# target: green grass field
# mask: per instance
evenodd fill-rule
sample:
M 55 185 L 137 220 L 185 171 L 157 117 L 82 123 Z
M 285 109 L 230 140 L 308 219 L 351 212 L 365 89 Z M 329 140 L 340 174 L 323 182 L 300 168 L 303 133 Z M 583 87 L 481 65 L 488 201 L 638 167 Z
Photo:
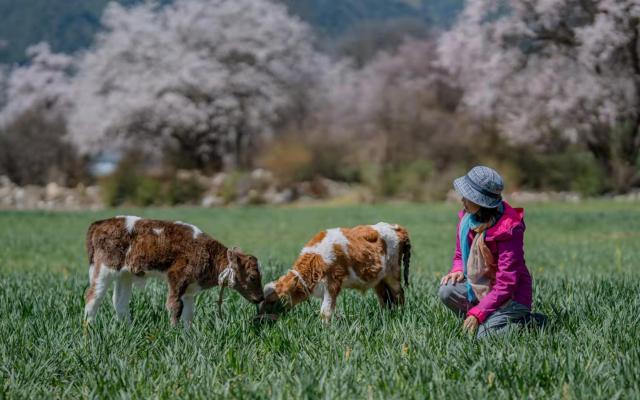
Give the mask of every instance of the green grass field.
M 478 342 L 461 334 L 459 321 L 440 304 L 436 294 L 438 278 L 448 270 L 453 249 L 456 218 L 454 205 L 407 205 L 342 208 L 155 209 L 106 211 L 97 213 L 0 212 L 0 398 L 129 398 L 218 397 L 255 398 L 459 398 L 640 398 L 640 205 L 605 202 L 527 206 L 526 256 L 534 281 L 534 308 L 550 316 L 548 329 Z M 192 222 L 228 245 L 238 245 L 259 257 L 265 267 L 265 283 L 287 270 L 302 246 L 316 231 L 328 227 L 385 221 L 403 224 L 411 231 L 414 253 L 406 307 L 398 312 L 381 312 L 372 291 L 365 296 L 346 290 L 337 303 L 342 317 L 325 327 L 319 319 L 319 301 L 315 299 L 293 310 L 274 325 L 257 331 L 250 323 L 256 309 L 235 293 L 226 296 L 226 320 L 220 321 L 215 314 L 216 287 L 198 296 L 194 324 L 190 331 L 170 327 L 164 306 L 165 290 L 163 282 L 152 282 L 144 291 L 134 290 L 131 326 L 115 320 L 110 300 L 103 303 L 94 326 L 82 329 L 83 292 L 87 284 L 87 266 L 83 235 L 91 220 L 122 213 Z

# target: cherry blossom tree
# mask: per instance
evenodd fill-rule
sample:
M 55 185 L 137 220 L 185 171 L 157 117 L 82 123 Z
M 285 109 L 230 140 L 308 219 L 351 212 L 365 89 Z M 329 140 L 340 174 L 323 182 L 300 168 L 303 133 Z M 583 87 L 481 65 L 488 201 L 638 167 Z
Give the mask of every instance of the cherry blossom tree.
M 636 0 L 511 0 L 498 2 L 491 0 L 468 0 L 465 8 L 453 29 L 442 36 L 438 47 L 441 61 L 456 78 L 464 91 L 464 104 L 477 115 L 497 120 L 506 136 L 517 141 L 536 142 L 555 135 L 584 144 L 601 164 L 611 180 L 612 188 L 622 191 L 640 182 L 638 159 L 640 155 L 640 3 Z
M 325 59 L 313 50 L 311 33 L 307 26 L 287 13 L 285 7 L 267 0 L 177 0 L 172 4 L 164 7 L 151 2 L 128 9 L 113 2 L 106 10 L 102 22 L 106 30 L 99 35 L 94 48 L 82 55 L 74 82 L 75 107 L 69 119 L 72 137 L 86 150 L 102 149 L 106 146 L 135 146 L 153 151 L 160 150 L 174 152 L 191 161 L 194 168 L 219 168 L 251 165 L 253 149 L 263 140 L 274 133 L 274 127 L 284 119 L 289 108 L 294 106 L 294 88 L 312 87 Z
M 485 126 L 477 123 L 467 114 L 458 111 L 461 93 L 452 83 L 448 72 L 438 65 L 435 38 L 407 39 L 398 48 L 380 52 L 369 62 L 359 69 L 347 63 L 336 63 L 323 77 L 323 91 L 315 96 L 313 121 L 308 123 L 310 134 L 320 135 L 326 143 L 340 143 L 342 149 L 346 149 L 347 156 L 339 160 L 345 168 L 358 171 L 359 178 L 372 186 L 378 194 L 404 196 L 415 199 L 441 195 L 449 189 L 451 179 L 460 174 L 459 166 L 474 159 L 467 156 L 474 139 L 484 132 Z M 476 142 L 476 149 L 481 146 Z
M 7 72 L 5 84 L 0 86 L 6 86 L 5 90 L 6 104 L 0 113 L 0 126 L 7 126 L 26 112 L 38 109 L 43 113 L 45 118 L 58 119 L 69 111 L 72 106 L 71 85 L 72 74 L 74 67 L 74 59 L 69 55 L 52 53 L 47 43 L 41 43 L 27 49 L 27 54 L 30 61 L 27 65 L 17 67 Z
M 438 163 L 444 155 L 442 149 L 458 138 L 450 133 L 455 130 L 461 136 L 468 134 L 464 119 L 461 115 L 454 115 L 460 96 L 460 92 L 451 86 L 448 74 L 438 65 L 435 44 L 432 39 L 409 39 L 395 50 L 381 52 L 362 68 L 352 68 L 344 64 L 337 64 L 326 76 L 324 102 L 317 107 L 319 111 L 317 124 L 325 124 L 330 133 L 339 137 L 350 137 L 358 142 L 358 147 L 365 152 L 365 158 L 380 165 L 396 160 L 401 153 L 404 162 L 427 158 Z
M 47 44 L 42 43 L 29 48 L 27 52 L 30 62 L 23 66 L 18 66 L 7 70 L 5 83 L 0 82 L 0 89 L 4 92 L 6 103 L 0 113 L 0 174 L 6 175 L 17 184 L 45 184 L 49 182 L 56 182 L 67 185 L 71 185 L 86 179 L 86 164 L 84 159 L 78 155 L 77 148 L 67 139 L 66 117 L 73 107 L 72 78 L 75 62 L 71 56 L 52 53 Z M 4 103 L 2 94 L 0 96 L 0 103 Z

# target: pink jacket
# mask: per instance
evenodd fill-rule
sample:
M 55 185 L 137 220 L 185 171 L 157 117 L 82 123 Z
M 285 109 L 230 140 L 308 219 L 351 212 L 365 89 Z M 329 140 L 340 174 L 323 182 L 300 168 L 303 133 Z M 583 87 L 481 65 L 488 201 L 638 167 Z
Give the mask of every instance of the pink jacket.
M 507 202 L 503 202 L 505 209 L 503 215 L 494 226 L 486 231 L 485 241 L 497 262 L 496 281 L 489 293 L 476 305 L 468 311 L 467 316 L 474 315 L 482 324 L 495 311 L 508 301 L 513 300 L 531 309 L 532 299 L 532 279 L 525 263 L 524 254 L 524 210 L 520 208 L 512 208 Z M 456 247 L 451 272 L 463 272 L 463 265 L 459 236 L 457 233 Z M 476 233 L 471 229 L 467 238 L 471 242 Z M 455 232 L 459 232 L 460 221 L 464 215 L 464 209 L 459 214 L 458 228 Z

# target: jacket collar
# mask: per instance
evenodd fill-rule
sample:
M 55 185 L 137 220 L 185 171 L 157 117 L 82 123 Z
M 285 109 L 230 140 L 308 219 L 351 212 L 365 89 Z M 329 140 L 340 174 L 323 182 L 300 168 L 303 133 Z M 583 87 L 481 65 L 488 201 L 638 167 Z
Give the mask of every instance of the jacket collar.
M 524 215 L 524 209 L 511 207 L 506 201 L 503 201 L 504 208 L 504 212 L 501 218 L 497 222 L 497 223 L 486 231 L 485 240 L 504 240 L 509 238 L 512 234 L 513 229 L 523 223 Z
M 504 208 L 504 212 L 502 216 L 493 227 L 489 228 L 486 232 L 485 240 L 491 241 L 508 239 L 512 234 L 513 229 L 521 224 L 524 226 L 524 209 L 511 207 L 506 201 L 503 201 Z M 461 210 L 458 215 L 460 219 L 465 215 L 465 211 Z

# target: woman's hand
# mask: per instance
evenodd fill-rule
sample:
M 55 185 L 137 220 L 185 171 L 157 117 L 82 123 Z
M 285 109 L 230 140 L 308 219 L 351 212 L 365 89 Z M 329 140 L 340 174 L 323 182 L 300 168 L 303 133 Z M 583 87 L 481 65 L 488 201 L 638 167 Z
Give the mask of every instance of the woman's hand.
M 469 316 L 464 320 L 463 325 L 463 330 L 469 334 L 473 334 L 476 330 L 479 324 L 479 323 L 478 319 L 474 316 Z
M 441 286 L 447 284 L 450 280 L 453 284 L 464 281 L 464 276 L 463 272 L 453 272 L 444 276 L 441 280 Z

